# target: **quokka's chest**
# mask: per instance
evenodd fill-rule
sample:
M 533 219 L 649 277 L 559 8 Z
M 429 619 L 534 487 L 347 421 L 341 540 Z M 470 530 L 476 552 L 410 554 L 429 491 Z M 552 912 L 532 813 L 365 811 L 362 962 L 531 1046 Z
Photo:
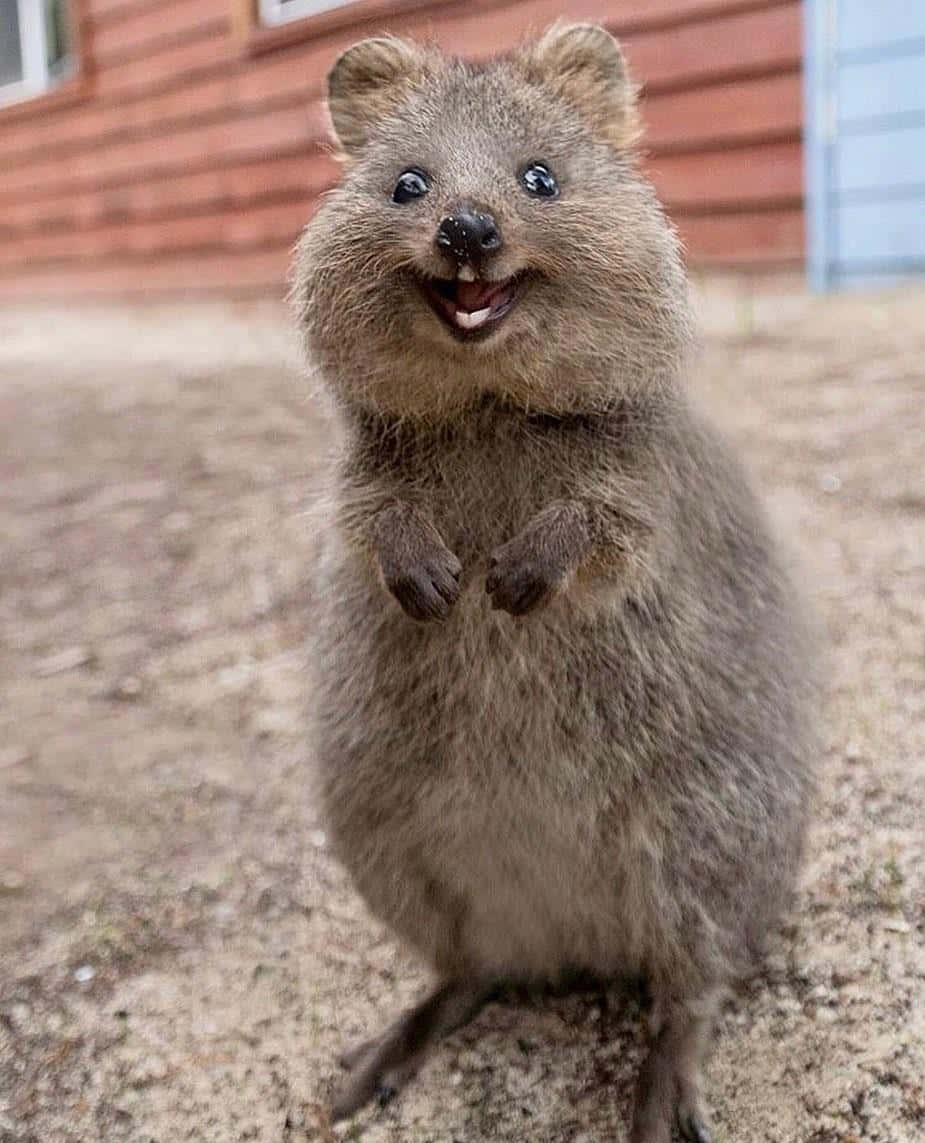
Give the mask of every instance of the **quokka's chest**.
M 535 422 L 502 414 L 484 415 L 467 426 L 466 430 L 444 437 L 417 437 L 366 468 L 372 483 L 391 487 L 397 497 L 408 497 L 428 514 L 451 549 L 464 562 L 488 558 L 493 549 L 513 537 L 538 513 L 558 500 L 580 498 L 592 491 L 599 496 L 611 477 L 610 468 L 620 464 L 615 450 L 600 449 L 600 441 L 582 427 L 553 421 Z

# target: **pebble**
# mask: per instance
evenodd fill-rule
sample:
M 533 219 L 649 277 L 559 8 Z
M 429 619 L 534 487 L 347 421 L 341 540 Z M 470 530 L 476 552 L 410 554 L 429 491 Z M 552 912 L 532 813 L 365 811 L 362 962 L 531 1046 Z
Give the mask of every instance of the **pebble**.
M 228 924 L 234 919 L 236 911 L 235 906 L 228 902 L 221 902 L 214 907 L 213 916 L 218 923 L 223 925 Z
M 233 691 L 240 690 L 246 687 L 254 678 L 254 665 L 246 661 L 218 670 L 218 685 L 226 690 Z
M 23 875 L 17 871 L 13 870 L 0 870 L 0 892 L 9 893 L 17 893 L 23 890 L 25 886 L 25 879 Z
M 163 519 L 162 526 L 166 532 L 177 533 L 189 530 L 193 524 L 193 519 L 191 513 L 181 510 L 170 513 Z
M 312 845 L 316 848 L 321 849 L 325 848 L 327 840 L 325 832 L 321 830 L 315 830 L 310 833 L 309 839 Z
M 0 750 L 0 770 L 11 768 L 28 761 L 31 756 L 30 751 L 24 747 L 11 747 Z
M 830 473 L 822 474 L 820 481 L 820 486 L 823 492 L 827 494 L 833 494 L 838 492 L 842 487 L 842 481 L 837 475 Z
M 142 682 L 138 677 L 131 675 L 126 676 L 117 683 L 113 691 L 114 697 L 127 701 L 131 701 L 139 697 L 142 691 Z
M 37 664 L 35 672 L 39 677 L 49 677 L 72 670 L 90 663 L 93 657 L 92 653 L 89 648 L 81 646 L 74 646 L 61 651 L 42 660 Z
M 258 572 L 254 577 L 252 583 L 252 594 L 254 610 L 258 616 L 265 616 L 272 610 L 273 602 L 269 581 L 266 575 Z
M 17 1002 L 12 1005 L 9 1012 L 10 1018 L 15 1025 L 21 1029 L 26 1026 L 32 1015 L 32 1010 L 29 1004 L 22 1002 Z
M 96 974 L 96 970 L 90 965 L 82 965 L 75 970 L 74 974 L 74 978 L 79 984 L 88 983 L 93 980 Z
M 887 931 L 900 934 L 908 934 L 912 927 L 910 923 L 900 918 L 891 918 L 883 921 L 883 928 Z
M 138 1058 L 128 1072 L 127 1076 L 128 1084 L 132 1087 L 146 1087 L 150 1084 L 160 1082 L 167 1078 L 169 1071 L 166 1061 L 159 1054 L 146 1054 L 142 1057 Z
M 282 708 L 270 707 L 258 711 L 254 717 L 253 724 L 255 732 L 263 738 L 284 734 L 292 728 L 293 720 L 288 711 Z

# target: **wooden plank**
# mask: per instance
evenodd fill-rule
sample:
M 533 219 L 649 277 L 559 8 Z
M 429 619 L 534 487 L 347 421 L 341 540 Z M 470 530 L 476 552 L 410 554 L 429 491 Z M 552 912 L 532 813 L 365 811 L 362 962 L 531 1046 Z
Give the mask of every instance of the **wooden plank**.
M 195 31 L 205 23 L 228 20 L 228 6 L 225 0 L 163 0 L 155 6 L 130 10 L 123 20 L 106 22 L 95 30 L 93 38 L 94 60 L 99 68 L 124 62 L 150 52 L 152 47 Z
M 912 128 L 902 128 L 846 135 L 837 143 L 832 188 L 836 194 L 892 190 L 925 186 L 925 125 Z M 920 207 L 925 217 L 925 198 Z
M 164 135 L 198 125 L 253 112 L 268 103 L 278 106 L 292 106 L 297 101 L 284 91 L 274 100 L 246 101 L 240 96 L 242 75 L 230 64 L 227 69 L 186 86 L 171 87 L 140 100 L 96 100 L 71 118 L 56 117 L 35 122 L 20 132 L 5 132 L 0 138 L 0 150 L 6 169 L 27 164 L 45 156 L 49 147 L 54 147 L 58 155 L 68 154 L 88 147 L 104 147 L 135 137 Z
M 650 32 L 635 34 L 626 38 L 625 45 L 632 72 L 650 91 L 677 88 L 739 75 L 762 74 L 798 68 L 802 58 L 801 11 L 799 4 L 795 2 L 778 6 L 678 27 L 666 32 Z
M 919 115 L 925 120 L 925 52 L 919 55 L 900 58 L 877 59 L 859 63 L 844 63 L 838 69 L 836 92 L 839 127 L 850 129 L 855 125 L 863 126 L 872 120 L 913 116 Z
M 216 21 L 211 21 L 188 33 L 183 42 L 170 44 L 139 58 L 119 64 L 112 63 L 97 74 L 97 95 L 102 98 L 129 98 L 162 89 L 174 82 L 186 82 L 191 75 L 204 71 L 214 74 L 237 58 L 238 50 L 230 33 L 230 25 L 226 16 Z
M 634 77 L 652 90 L 717 80 L 725 76 L 771 71 L 782 67 L 795 68 L 801 60 L 800 13 L 799 0 L 782 0 L 771 7 L 750 8 L 655 30 L 632 30 L 621 37 Z M 434 25 L 435 38 L 451 50 L 483 59 L 529 32 L 535 33 L 562 16 L 562 0 L 525 0 L 517 6 L 517 24 L 522 34 L 514 35 L 510 12 L 503 8 L 471 11 L 469 5 L 448 9 Z M 620 31 L 619 7 L 581 0 L 568 8 L 569 19 L 600 18 L 613 30 Z
M 645 129 L 645 147 L 656 153 L 678 150 L 690 150 L 727 143 L 778 138 L 799 138 L 802 125 L 802 84 L 799 72 L 792 71 L 782 74 L 729 82 L 690 90 L 651 94 L 643 100 L 642 112 Z
M 311 213 L 311 199 L 307 194 L 300 200 L 172 218 L 109 223 L 97 228 L 52 233 L 38 232 L 11 243 L 0 243 L 0 270 L 18 266 L 34 268 L 41 264 L 60 265 L 72 262 L 128 257 L 162 257 L 184 250 L 220 249 L 231 250 L 260 248 L 294 242 Z
M 277 151 L 310 148 L 323 137 L 320 119 L 313 120 L 306 109 L 297 107 L 174 133 L 163 139 L 140 138 L 116 146 L 59 157 L 50 154 L 43 162 L 7 171 L 0 182 L 0 201 L 20 199 L 25 194 L 38 195 L 140 182 L 155 175 L 182 174 L 208 169 L 249 158 L 270 157 Z
M 770 6 L 776 0 L 610 0 L 608 22 L 615 31 L 649 27 L 655 25 L 666 26 L 695 22 L 721 15 L 736 13 Z M 560 3 L 560 9 L 568 14 L 570 8 Z M 779 4 L 788 0 L 777 0 Z
M 159 0 L 89 0 L 94 26 L 104 26 L 111 21 L 117 21 L 125 19 L 139 11 L 150 7 Z M 183 3 L 183 0 L 175 0 L 175 2 Z
M 689 217 L 680 217 L 676 219 L 690 261 L 706 264 L 747 265 L 792 264 L 802 260 L 804 253 L 804 217 L 801 209 L 793 209 L 755 213 Z
M 50 117 L 25 124 L 20 129 L 4 131 L 0 137 L 0 154 L 6 158 L 5 166 L 20 165 L 44 156 L 50 146 L 60 155 L 86 147 L 102 147 L 142 134 L 150 137 L 237 115 L 252 113 L 266 106 L 303 106 L 320 97 L 322 68 L 310 59 L 268 56 L 256 61 L 231 60 L 217 70 L 210 68 L 208 74 L 186 77 L 181 73 L 165 85 L 157 84 L 154 91 L 137 98 L 99 97 L 72 115 Z M 333 61 L 335 52 L 325 56 L 324 67 Z
M 492 10 L 509 9 L 507 24 L 515 35 L 508 34 L 504 42 L 512 43 L 521 38 L 524 33 L 543 29 L 558 19 L 566 19 L 572 22 L 593 21 L 606 23 L 616 35 L 656 27 L 662 29 L 712 18 L 790 3 L 794 0 L 572 0 L 564 1 L 542 0 L 470 0 L 464 5 L 451 5 L 447 13 L 439 13 L 439 22 L 447 16 L 452 19 L 467 11 L 479 20 Z
M 138 298 L 201 293 L 284 295 L 286 277 L 293 254 L 287 244 L 278 248 L 251 252 L 245 254 L 222 251 L 204 252 L 113 263 L 97 261 L 86 264 L 16 268 L 11 274 L 0 274 L 0 298 L 9 301 L 78 297 L 82 299 L 111 297 Z
M 659 156 L 651 161 L 649 171 L 660 197 L 671 210 L 692 211 L 722 210 L 774 204 L 797 205 L 803 200 L 803 158 L 801 142 L 761 144 L 732 149 Z
M 130 185 L 63 194 L 55 197 L 26 198 L 5 206 L 0 217 L 0 238 L 15 243 L 37 230 L 47 233 L 87 229 L 122 220 L 165 218 L 214 212 L 224 209 L 245 209 L 262 203 L 290 201 L 318 195 L 332 184 L 338 176 L 338 166 L 326 153 L 307 152 L 214 168 L 195 173 L 153 178 Z
M 920 0 L 839 0 L 837 26 L 837 44 L 840 53 L 860 53 L 900 44 L 904 42 L 925 39 L 925 12 Z
M 833 217 L 836 239 L 837 261 L 839 265 L 869 263 L 873 266 L 908 266 L 913 263 L 925 267 L 925 187 L 922 194 L 913 199 L 900 201 L 841 204 L 834 208 Z

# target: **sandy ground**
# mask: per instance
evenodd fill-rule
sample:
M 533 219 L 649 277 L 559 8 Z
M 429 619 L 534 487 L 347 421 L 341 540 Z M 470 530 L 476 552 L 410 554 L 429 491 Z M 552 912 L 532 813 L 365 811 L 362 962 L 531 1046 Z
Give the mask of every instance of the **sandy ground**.
M 326 431 L 306 394 L 284 315 L 268 307 L 3 312 L 0 327 L 0 1140 L 37 1143 L 320 1140 L 573 1143 L 623 1139 L 642 1042 L 636 1002 L 615 996 L 539 1000 L 534 1007 L 495 1006 L 444 1045 L 409 1092 L 332 1133 L 325 1115 L 338 1047 L 378 1028 L 427 984 L 422 970 L 370 919 L 329 857 L 304 787 L 302 640 L 313 613 L 304 577 L 313 540 L 305 515 Z M 831 651 L 822 791 L 800 905 L 774 938 L 765 972 L 723 1011 L 709 1073 L 717 1143 L 908 1141 L 925 1139 L 925 476 L 925 291 L 814 302 L 789 289 L 751 299 L 715 286 L 704 304 L 708 330 L 697 387 L 740 443 L 779 522 L 801 551 Z

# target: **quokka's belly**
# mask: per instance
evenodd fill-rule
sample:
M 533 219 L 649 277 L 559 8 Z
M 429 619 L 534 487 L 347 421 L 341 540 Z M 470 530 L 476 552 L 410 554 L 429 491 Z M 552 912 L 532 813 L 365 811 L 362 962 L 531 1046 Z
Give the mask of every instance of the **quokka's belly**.
M 565 967 L 604 972 L 631 970 L 642 954 L 644 921 L 630 904 L 648 859 L 631 814 L 617 810 L 631 773 L 631 745 L 613 731 L 619 677 L 600 668 L 601 615 L 586 633 L 560 603 L 524 624 L 491 612 L 475 584 L 467 590 L 447 624 L 436 626 L 414 625 L 376 591 L 366 594 L 357 583 L 351 591 L 331 594 L 320 618 L 317 741 L 322 806 L 335 848 L 372 910 L 445 971 L 478 971 L 493 976 L 555 977 Z

